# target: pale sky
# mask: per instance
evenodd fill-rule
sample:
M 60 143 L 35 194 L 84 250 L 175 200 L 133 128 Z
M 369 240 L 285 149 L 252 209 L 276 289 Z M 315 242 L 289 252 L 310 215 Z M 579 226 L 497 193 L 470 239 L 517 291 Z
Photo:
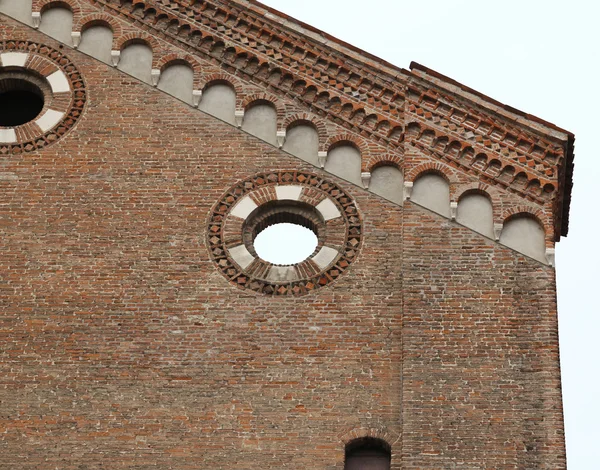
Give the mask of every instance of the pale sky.
M 493 2 L 477 0 L 420 0 L 414 3 L 395 0 L 262 0 L 268 5 L 403 68 L 407 68 L 413 60 L 498 100 L 575 133 L 575 171 L 569 235 L 557 244 L 557 275 L 561 358 L 568 464 L 570 470 L 596 470 L 600 468 L 600 369 L 600 316 L 595 295 L 600 289 L 600 253 L 593 238 L 600 233 L 598 185 L 600 178 L 600 161 L 593 143 L 600 106 L 600 99 L 596 90 L 600 80 L 600 28 L 596 25 L 600 14 L 600 3 L 589 0 L 508 0 Z

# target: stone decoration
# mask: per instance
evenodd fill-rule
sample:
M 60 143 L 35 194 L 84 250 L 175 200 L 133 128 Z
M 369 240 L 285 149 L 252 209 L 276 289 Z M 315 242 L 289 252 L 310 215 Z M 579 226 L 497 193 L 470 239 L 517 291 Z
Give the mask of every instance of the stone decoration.
M 330 284 L 343 274 L 356 259 L 361 245 L 363 232 L 361 218 L 354 200 L 336 184 L 312 173 L 282 170 L 268 173 L 262 173 L 236 184 L 227 191 L 211 211 L 207 237 L 211 257 L 226 278 L 238 287 L 246 288 L 265 295 L 303 295 Z M 259 231 L 273 224 L 290 221 L 310 227 L 318 236 L 318 244 L 314 253 L 304 261 L 293 265 L 274 265 L 260 258 L 253 249 L 253 239 Z
M 48 46 L 28 41 L 5 40 L 0 42 L 0 77 L 18 74 L 18 79 L 29 80 L 37 80 L 37 84 L 44 96 L 44 108 L 34 120 L 18 126 L 0 128 L 0 155 L 15 154 L 34 151 L 57 141 L 74 127 L 83 112 L 87 99 L 85 83 L 81 74 L 69 58 L 64 53 Z

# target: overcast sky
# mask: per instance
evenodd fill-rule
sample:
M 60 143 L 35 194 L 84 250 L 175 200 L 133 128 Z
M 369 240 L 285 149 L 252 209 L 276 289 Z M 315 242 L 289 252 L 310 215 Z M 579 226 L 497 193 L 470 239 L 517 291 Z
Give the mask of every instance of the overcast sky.
M 478 0 L 421 0 L 414 2 L 395 0 L 261 0 L 266 4 L 403 68 L 407 68 L 413 60 L 511 106 L 542 118 L 575 133 L 575 172 L 569 236 L 557 244 L 557 268 L 560 340 L 568 463 L 570 470 L 596 470 L 600 468 L 600 338 L 600 320 L 597 294 L 600 290 L 600 251 L 595 240 L 600 228 L 598 185 L 600 178 L 600 161 L 593 143 L 594 135 L 599 134 L 597 119 L 600 102 L 596 88 L 600 79 L 600 28 L 596 25 L 600 14 L 600 3 L 589 0 L 509 0 L 490 2 Z

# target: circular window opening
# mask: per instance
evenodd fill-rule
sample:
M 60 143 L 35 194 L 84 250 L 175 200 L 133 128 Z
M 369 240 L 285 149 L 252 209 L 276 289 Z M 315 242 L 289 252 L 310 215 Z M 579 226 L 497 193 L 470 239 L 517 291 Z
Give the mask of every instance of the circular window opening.
M 44 94 L 40 88 L 30 81 L 18 78 L 0 78 L 0 126 L 5 127 L 13 127 L 25 124 L 35 119 L 40 113 L 44 106 Z
M 280 265 L 288 265 L 300 263 L 312 255 L 319 245 L 319 240 L 325 236 L 325 225 L 321 215 L 310 205 L 302 201 L 271 201 L 260 206 L 247 218 L 242 230 L 243 241 L 250 253 L 270 263 Z
M 257 235 L 254 241 L 254 247 L 258 255 L 264 260 L 270 263 L 284 265 L 300 263 L 313 254 L 318 244 L 318 239 L 315 233 L 311 229 L 292 223 L 279 223 L 267 227 Z

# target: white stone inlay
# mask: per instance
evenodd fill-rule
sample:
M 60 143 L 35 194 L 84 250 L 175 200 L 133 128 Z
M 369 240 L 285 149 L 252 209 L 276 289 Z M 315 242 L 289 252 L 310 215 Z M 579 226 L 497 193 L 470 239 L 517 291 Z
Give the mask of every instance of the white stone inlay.
M 45 132 L 53 128 L 56 124 L 60 122 L 64 115 L 64 113 L 54 110 L 48 109 L 42 116 L 35 121 L 42 131 Z
M 112 50 L 111 53 L 111 62 L 114 67 L 118 67 L 117 66 L 120 60 L 121 52 L 117 50 Z
M 555 266 L 555 249 L 553 248 L 546 248 L 546 258 L 549 265 L 553 267 Z
M 287 186 L 276 186 L 276 192 L 278 200 L 299 200 L 302 190 L 302 186 L 291 186 L 293 185 Z
M 372 176 L 370 172 L 361 172 L 361 180 L 364 188 L 367 189 L 369 188 L 371 177 Z
M 231 211 L 230 214 L 234 216 L 238 217 L 242 219 L 246 219 L 258 206 L 249 196 L 246 196 L 240 200 L 234 207 Z
M 450 205 L 450 212 L 451 220 L 456 220 L 457 215 L 458 203 L 459 202 L 451 202 Z
M 294 267 L 290 266 L 272 266 L 269 271 L 267 276 L 267 280 L 275 282 L 290 282 L 295 281 L 299 279 L 298 275 Z
M 72 32 L 71 35 L 73 46 L 76 50 L 77 49 L 80 43 L 81 39 L 81 32 Z
M 321 214 L 325 221 L 341 217 L 341 214 L 334 202 L 327 198 L 326 198 L 317 205 L 316 208 Z
M 10 66 L 15 66 L 24 67 L 27 61 L 29 55 L 28 53 L 14 52 L 9 52 L 7 53 L 0 54 L 1 63 L 3 67 Z
M 277 139 L 278 147 L 281 148 L 282 148 L 285 142 L 286 136 L 286 130 L 278 130 L 276 135 Z
M 194 107 L 198 107 L 201 101 L 203 92 L 200 90 L 194 90 L 192 91 L 193 101 L 193 105 Z
M 236 126 L 239 128 L 241 128 L 243 123 L 244 117 L 244 110 L 235 110 L 235 118 Z
M 328 156 L 327 152 L 321 151 L 319 151 L 318 154 L 318 160 L 320 168 L 324 168 L 327 160 L 327 156 Z
M 46 77 L 52 89 L 52 93 L 57 93 L 70 92 L 70 85 L 68 80 L 65 74 L 59 69 Z
M 0 129 L 0 142 L 5 143 L 12 143 L 17 142 L 17 139 L 15 130 L 11 128 L 6 128 L 8 129 Z
M 415 183 L 406 181 L 404 183 L 404 198 L 405 200 L 410 199 L 412 195 L 412 191 Z
M 156 87 L 158 84 L 160 79 L 161 71 L 158 69 L 152 69 L 151 72 L 151 77 L 152 85 Z
M 247 250 L 246 246 L 244 244 L 229 249 L 230 254 L 234 261 L 243 269 L 244 269 L 248 266 L 254 261 L 255 257 Z
M 338 251 L 332 248 L 324 245 L 321 249 L 312 259 L 321 269 L 324 269 L 330 265 L 334 261 L 338 254 Z
M 41 13 L 39 12 L 32 12 L 32 19 L 33 27 L 36 29 L 38 29 L 40 25 L 41 21 Z

